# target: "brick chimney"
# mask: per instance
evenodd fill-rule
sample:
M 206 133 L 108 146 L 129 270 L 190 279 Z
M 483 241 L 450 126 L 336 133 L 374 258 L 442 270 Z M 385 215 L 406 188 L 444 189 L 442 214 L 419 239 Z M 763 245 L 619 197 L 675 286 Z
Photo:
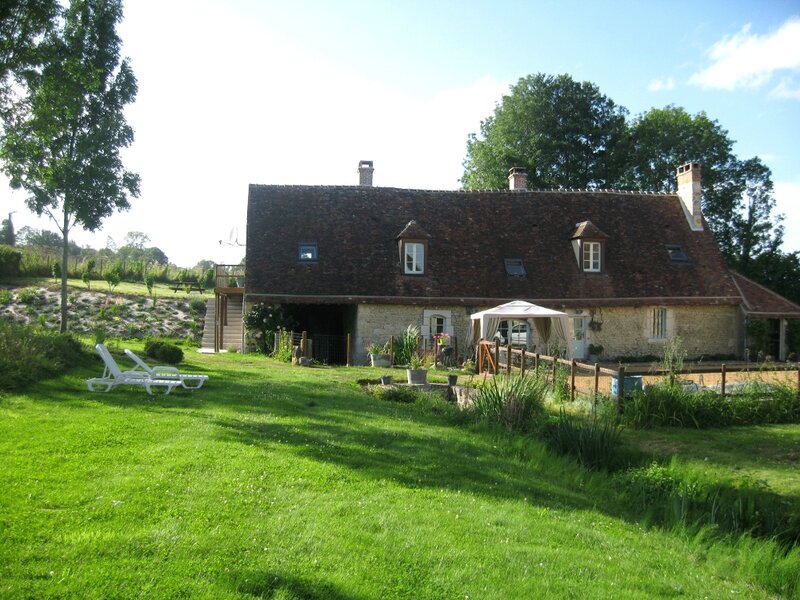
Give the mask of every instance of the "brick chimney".
M 361 160 L 359 163 L 358 173 L 359 171 L 359 185 L 373 187 L 373 161 Z
M 508 177 L 510 190 L 524 190 L 527 186 L 527 172 L 525 168 L 519 167 L 514 167 L 509 170 Z
M 701 207 L 701 164 L 697 162 L 681 165 L 677 170 L 677 185 L 678 189 L 677 193 L 681 201 L 692 231 L 703 231 Z

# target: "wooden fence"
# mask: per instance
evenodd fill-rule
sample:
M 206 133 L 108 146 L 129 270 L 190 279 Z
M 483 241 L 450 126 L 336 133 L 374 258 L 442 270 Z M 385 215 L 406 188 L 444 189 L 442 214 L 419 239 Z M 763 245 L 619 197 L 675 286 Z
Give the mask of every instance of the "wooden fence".
M 533 353 L 511 345 L 501 346 L 498 340 L 493 341 L 481 340 L 479 344 L 477 368 L 478 374 L 488 372 L 493 374 L 518 372 L 524 374 L 528 370 L 538 371 L 543 364 L 554 373 L 558 364 L 569 369 L 568 384 L 570 400 L 574 400 L 577 388 L 576 381 L 580 378 L 584 384 L 589 380 L 589 395 L 595 399 L 601 394 L 600 387 L 601 377 L 616 379 L 616 388 L 620 409 L 626 389 L 626 377 L 647 377 L 651 379 L 661 378 L 670 373 L 666 370 L 648 365 L 620 365 L 615 368 L 604 367 L 597 363 L 589 363 Z M 771 364 L 744 362 L 744 363 L 708 365 L 693 364 L 689 367 L 672 372 L 672 374 L 687 377 L 686 384 L 692 383 L 698 390 L 701 386 L 692 379 L 699 377 L 702 384 L 704 375 L 713 375 L 716 390 L 724 397 L 729 391 L 730 375 L 744 373 L 750 375 L 776 374 L 788 377 L 796 383 L 800 393 L 800 370 L 797 363 Z

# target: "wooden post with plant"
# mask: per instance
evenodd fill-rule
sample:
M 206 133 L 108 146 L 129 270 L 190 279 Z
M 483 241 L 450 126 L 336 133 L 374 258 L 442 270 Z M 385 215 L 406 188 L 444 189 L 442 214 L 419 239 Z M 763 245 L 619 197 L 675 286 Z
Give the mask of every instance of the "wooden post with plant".
M 721 396 L 724 398 L 726 394 L 726 379 L 727 365 L 723 363 L 721 366 Z
M 506 373 L 509 377 L 511 375 L 512 367 L 512 352 L 513 350 L 510 341 L 507 345 L 507 358 Z
M 497 374 L 499 370 L 500 366 L 499 360 L 500 356 L 500 343 L 499 339 L 495 339 L 494 360 L 494 365 L 495 365 L 493 374 Z
M 570 365 L 571 369 L 570 380 L 570 401 L 574 403 L 575 397 L 575 384 L 577 365 L 577 361 L 573 358 Z
M 394 357 L 395 339 L 393 335 L 390 338 L 389 345 L 389 349 L 390 367 L 394 367 Z
M 593 396 L 595 404 L 597 401 L 599 389 L 599 380 L 600 368 L 598 363 L 594 363 L 594 394 Z
M 624 386 L 625 376 L 625 366 L 620 366 L 617 373 L 617 411 L 618 415 L 622 415 L 624 410 L 624 400 L 625 390 Z
M 348 331 L 346 338 L 346 365 L 347 367 L 351 366 L 351 359 L 350 361 L 351 353 L 351 335 Z

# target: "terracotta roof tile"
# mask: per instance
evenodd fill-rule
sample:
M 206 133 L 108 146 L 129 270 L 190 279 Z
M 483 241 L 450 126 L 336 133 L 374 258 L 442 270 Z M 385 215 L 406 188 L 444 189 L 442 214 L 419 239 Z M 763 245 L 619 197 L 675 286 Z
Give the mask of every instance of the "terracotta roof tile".
M 391 188 L 251 185 L 249 190 L 247 248 L 247 293 L 267 295 L 287 301 L 314 301 L 323 296 L 331 301 L 420 302 L 439 300 L 477 304 L 498 300 L 523 299 L 552 306 L 634 304 L 660 299 L 665 303 L 739 303 L 739 295 L 710 231 L 692 232 L 677 195 L 592 191 L 431 191 Z M 600 231 L 606 233 L 603 273 L 582 273 L 570 241 L 579 222 L 589 221 Z M 396 237 L 412 220 L 429 235 L 424 276 L 403 275 Z M 300 264 L 297 259 L 297 243 L 317 241 L 319 257 L 315 264 Z M 522 258 L 528 275 L 524 278 L 507 276 L 504 259 Z M 670 260 L 667 245 L 681 245 L 689 260 L 680 264 Z
M 742 295 L 745 312 L 753 316 L 780 318 L 800 318 L 800 307 L 774 292 L 736 272 L 731 271 L 732 278 Z

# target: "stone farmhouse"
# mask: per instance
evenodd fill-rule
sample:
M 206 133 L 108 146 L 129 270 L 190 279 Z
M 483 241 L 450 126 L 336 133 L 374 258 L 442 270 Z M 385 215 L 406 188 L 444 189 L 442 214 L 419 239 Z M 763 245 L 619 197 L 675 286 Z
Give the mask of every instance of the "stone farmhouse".
M 511 169 L 508 190 L 438 191 L 373 187 L 373 162 L 360 161 L 358 186 L 305 186 L 249 185 L 245 306 L 260 302 L 285 305 L 310 337 L 351 335 L 354 364 L 366 363 L 365 347 L 401 334 L 409 324 L 417 325 L 425 339 L 442 331 L 456 337 L 459 354 L 468 355 L 471 344 L 470 314 L 517 298 L 569 314 L 571 355 L 582 359 L 602 345 L 602 358 L 660 355 L 667 340 L 679 334 L 690 357 L 745 356 L 747 319 L 768 318 L 774 331 L 774 357 L 784 358 L 786 319 L 800 318 L 800 307 L 729 270 L 701 214 L 700 191 L 701 165 L 694 163 L 679 167 L 677 194 L 627 192 L 608 190 L 530 190 L 523 169 Z M 544 353 L 548 350 L 524 322 L 503 322 L 498 333 L 504 342 L 520 343 Z

